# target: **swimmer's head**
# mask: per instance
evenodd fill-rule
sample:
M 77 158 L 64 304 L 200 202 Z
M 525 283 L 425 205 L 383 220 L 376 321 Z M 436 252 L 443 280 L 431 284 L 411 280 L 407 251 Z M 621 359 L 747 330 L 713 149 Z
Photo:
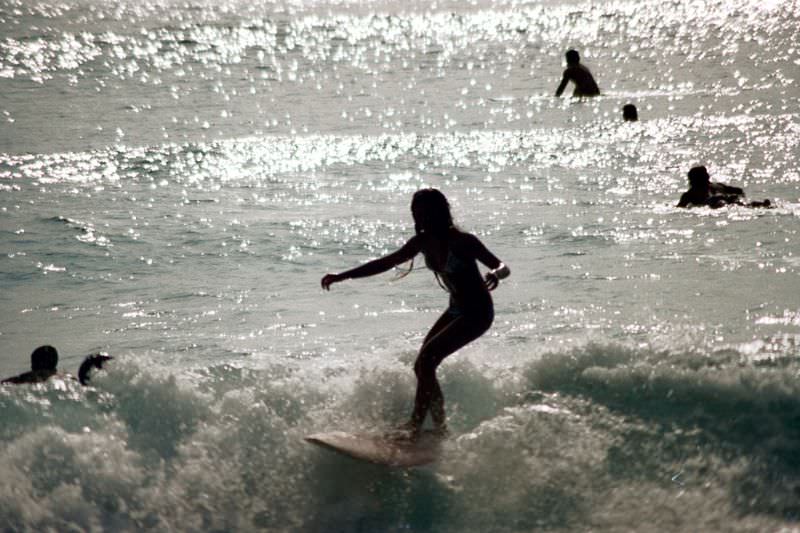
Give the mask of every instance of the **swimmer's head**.
M 689 182 L 692 187 L 705 187 L 708 185 L 710 178 L 708 173 L 706 167 L 702 166 L 697 166 L 690 169 L 688 173 L 688 178 Z
M 416 233 L 430 233 L 440 235 L 444 235 L 453 225 L 453 221 L 450 209 L 449 203 L 442 192 L 434 188 L 420 189 L 413 196 L 411 206 L 412 215 L 414 220 Z
M 624 105 L 622 109 L 623 113 L 623 117 L 625 121 L 638 121 L 638 112 L 636 106 L 633 104 L 627 103 L 629 104 Z
M 565 53 L 567 64 L 570 65 L 577 65 L 580 61 L 580 57 L 578 52 L 574 49 L 570 49 Z
M 57 351 L 54 347 L 47 345 L 36 348 L 31 355 L 31 367 L 33 371 L 56 370 L 58 359 L 58 355 Z

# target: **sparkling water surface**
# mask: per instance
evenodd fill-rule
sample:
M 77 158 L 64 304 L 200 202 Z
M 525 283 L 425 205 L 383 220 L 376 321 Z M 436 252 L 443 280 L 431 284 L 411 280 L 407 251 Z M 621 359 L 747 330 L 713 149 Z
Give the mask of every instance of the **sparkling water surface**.
M 302 531 L 795 531 L 800 519 L 800 351 L 800 169 L 800 8 L 796 2 L 722 1 L 227 2 L 0 1 L 0 367 L 3 377 L 26 370 L 31 349 L 47 342 L 59 348 L 61 370 L 74 372 L 85 354 L 106 350 L 118 359 L 85 390 L 69 380 L 1 389 L 0 520 L 10 530 Z M 302 436 L 321 430 L 387 427 L 404 420 L 412 401 L 415 350 L 448 300 L 419 257 L 409 277 L 389 273 L 320 290 L 319 279 L 395 249 L 414 233 L 408 204 L 415 189 L 437 186 L 449 197 L 459 227 L 478 235 L 513 271 L 495 292 L 496 321 L 487 335 L 446 360 L 440 371 L 453 433 L 438 464 L 407 472 L 356 463 L 304 444 Z M 744 187 L 749 199 L 771 199 L 775 209 L 677 209 L 689 167 L 706 164 L 713 179 Z M 553 97 L 569 47 L 576 47 L 602 87 L 602 97 L 584 100 Z M 623 123 L 621 106 L 636 103 L 641 121 Z

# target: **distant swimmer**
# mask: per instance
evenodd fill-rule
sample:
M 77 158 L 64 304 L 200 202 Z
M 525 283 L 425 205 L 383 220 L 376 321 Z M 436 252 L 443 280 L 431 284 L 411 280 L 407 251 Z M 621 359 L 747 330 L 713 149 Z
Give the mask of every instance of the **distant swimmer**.
M 556 91 L 555 96 L 560 97 L 570 80 L 576 85 L 572 96 L 578 97 L 587 96 L 598 96 L 600 92 L 599 88 L 588 68 L 580 63 L 580 57 L 578 51 L 571 49 L 566 52 L 567 68 L 564 70 L 562 79 Z
M 58 363 L 58 352 L 54 347 L 46 345 L 36 348 L 31 355 L 31 370 L 27 372 L 0 381 L 3 384 L 25 384 L 42 383 L 59 374 L 57 367 Z M 106 361 L 113 359 L 110 355 L 94 354 L 85 358 L 78 371 L 79 380 L 81 384 L 88 385 L 91 369 L 100 369 Z M 60 377 L 75 379 L 71 374 L 64 374 Z
M 102 369 L 105 362 L 106 362 L 114 358 L 104 354 L 93 354 L 86 357 L 80 366 L 78 372 L 78 378 L 80 383 L 85 386 L 89 384 L 91 372 L 95 369 Z
M 732 186 L 719 182 L 712 182 L 705 166 L 697 166 L 690 169 L 688 173 L 688 179 L 690 186 L 689 190 L 682 194 L 677 207 L 686 208 L 697 206 L 708 206 L 714 209 L 730 205 L 738 205 L 750 207 L 761 207 L 768 208 L 772 206 L 769 199 L 745 203 L 744 192 L 742 188 Z
M 634 104 L 629 103 L 624 105 L 622 109 L 623 115 L 623 119 L 626 121 L 633 122 L 638 121 L 638 110 Z
M 37 348 L 31 353 L 31 370 L 27 372 L 0 381 L 0 383 L 7 384 L 16 384 L 39 383 L 47 381 L 50 378 L 57 374 L 58 354 L 57 350 L 53 346 L 45 345 Z
M 413 196 L 411 208 L 416 233 L 399 250 L 342 273 L 325 275 L 321 281 L 322 288 L 328 290 L 332 284 L 348 279 L 365 277 L 379 274 L 410 260 L 412 264 L 404 275 L 413 270 L 413 258 L 422 252 L 427 267 L 433 271 L 441 286 L 450 293 L 449 306 L 428 332 L 419 351 L 414 367 L 417 383 L 414 407 L 409 422 L 400 428 L 416 438 L 419 434 L 429 411 L 436 431 L 440 435 L 447 435 L 444 399 L 435 371 L 445 358 L 479 337 L 488 330 L 494 319 L 493 303 L 490 293 L 510 272 L 509 268 L 487 249 L 478 238 L 457 228 L 454 224 L 447 199 L 438 189 L 418 190 Z M 484 277 L 479 271 L 477 260 L 490 269 Z

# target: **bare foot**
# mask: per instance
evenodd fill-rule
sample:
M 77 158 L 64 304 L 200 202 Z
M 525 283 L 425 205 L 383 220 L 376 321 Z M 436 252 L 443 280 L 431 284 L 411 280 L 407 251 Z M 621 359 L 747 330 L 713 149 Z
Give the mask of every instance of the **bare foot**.
M 421 433 L 421 428 L 412 422 L 409 421 L 386 433 L 388 437 L 394 440 L 414 440 L 418 439 Z
M 433 429 L 431 432 L 433 436 L 440 439 L 444 439 L 450 437 L 450 432 L 446 424 L 441 424 Z

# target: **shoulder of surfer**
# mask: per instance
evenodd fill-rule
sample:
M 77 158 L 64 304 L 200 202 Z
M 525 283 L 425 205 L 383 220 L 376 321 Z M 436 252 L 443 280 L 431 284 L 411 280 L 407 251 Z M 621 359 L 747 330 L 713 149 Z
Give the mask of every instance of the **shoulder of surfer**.
M 454 234 L 451 241 L 451 246 L 454 253 L 461 256 L 474 256 L 479 246 L 481 246 L 481 242 L 478 237 L 473 234 L 456 230 L 454 230 Z

